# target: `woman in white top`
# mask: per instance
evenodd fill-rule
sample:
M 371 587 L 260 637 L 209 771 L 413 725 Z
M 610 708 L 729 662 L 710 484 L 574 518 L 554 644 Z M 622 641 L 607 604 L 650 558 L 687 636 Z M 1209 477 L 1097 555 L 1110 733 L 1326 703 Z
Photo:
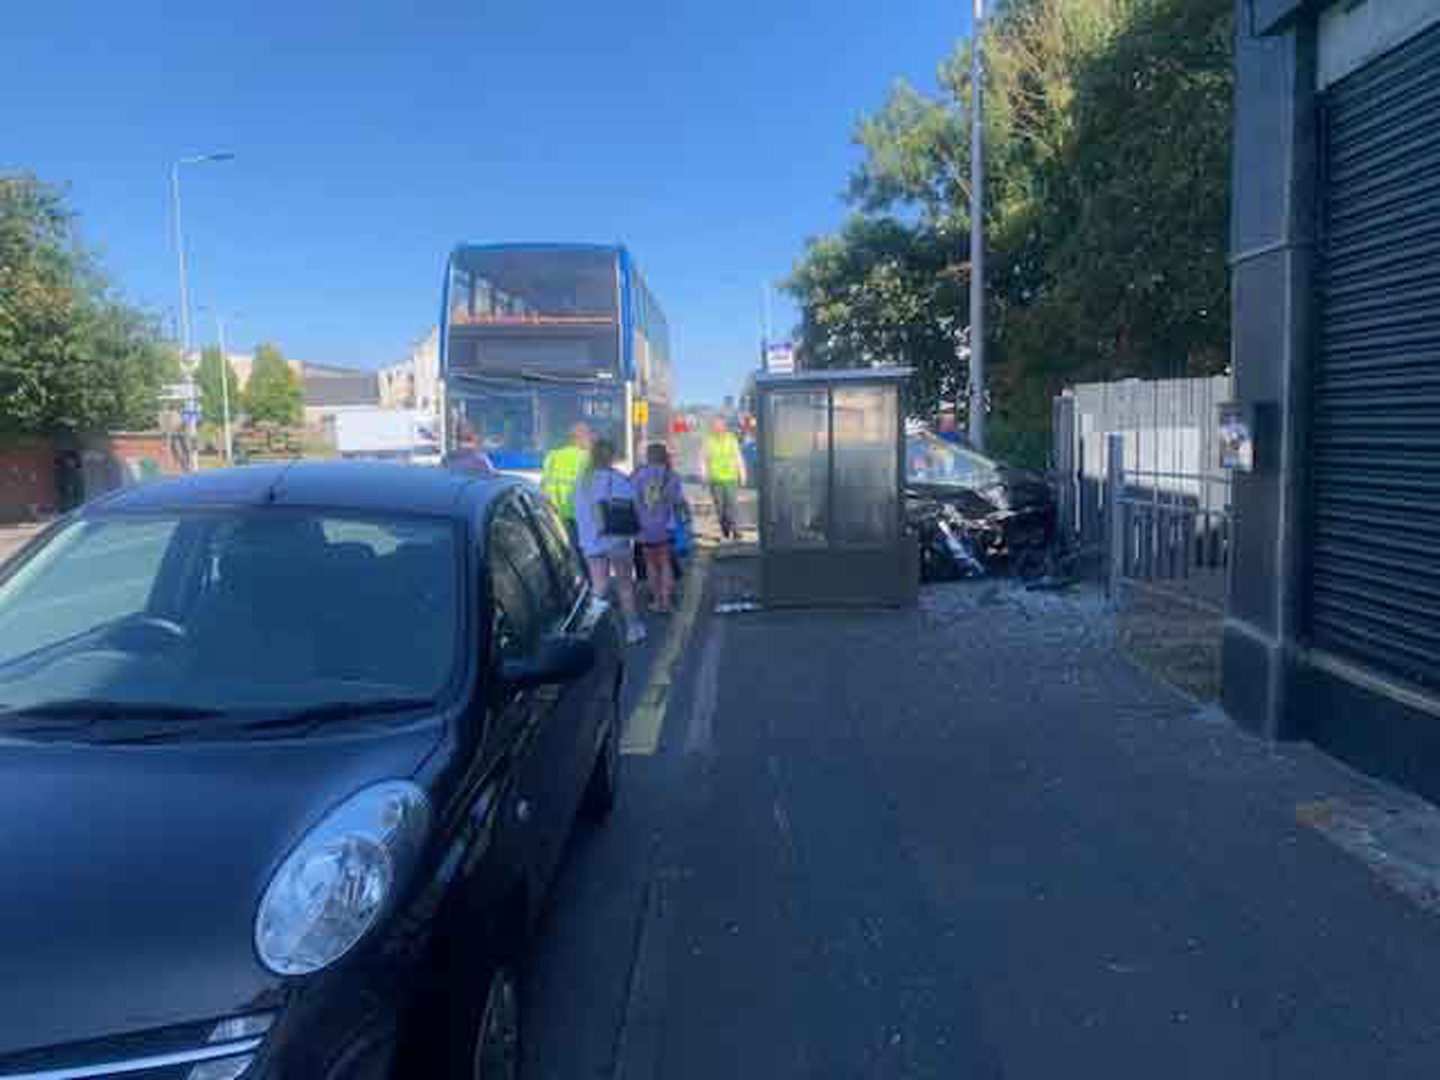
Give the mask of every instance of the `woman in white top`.
M 577 529 L 581 550 L 587 560 L 593 587 L 600 596 L 606 596 L 613 579 L 621 610 L 628 625 L 627 642 L 634 645 L 646 639 L 646 629 L 636 614 L 633 535 L 609 535 L 605 530 L 605 503 L 610 502 L 634 502 L 633 488 L 628 478 L 614 467 L 615 447 L 609 440 L 599 439 L 591 446 L 590 466 L 576 487 L 575 500 Z

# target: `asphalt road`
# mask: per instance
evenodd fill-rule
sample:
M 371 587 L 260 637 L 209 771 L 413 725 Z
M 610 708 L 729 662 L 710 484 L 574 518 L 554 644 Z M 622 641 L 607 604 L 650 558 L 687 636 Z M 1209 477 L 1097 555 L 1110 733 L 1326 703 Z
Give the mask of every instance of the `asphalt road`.
M 1316 799 L 1384 800 L 1387 792 L 1305 747 L 1270 748 L 1141 673 L 1115 652 L 1110 617 L 1092 599 L 1045 597 L 986 582 L 927 590 L 918 612 L 711 614 L 713 601 L 746 595 L 744 563 L 721 561 L 674 680 L 657 752 L 626 757 L 621 805 L 609 826 L 577 835 L 529 975 L 526 1000 L 528 1078 L 1055 1077 L 1433 1077 L 1440 1073 L 1440 922 L 1296 816 Z

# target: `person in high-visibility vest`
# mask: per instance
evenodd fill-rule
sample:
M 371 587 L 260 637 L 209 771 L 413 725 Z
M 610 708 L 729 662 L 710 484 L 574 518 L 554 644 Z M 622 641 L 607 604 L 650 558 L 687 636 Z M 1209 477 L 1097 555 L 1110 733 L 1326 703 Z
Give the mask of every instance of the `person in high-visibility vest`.
M 560 513 L 574 539 L 577 535 L 575 497 L 576 487 L 581 477 L 589 468 L 593 434 L 584 422 L 574 425 L 569 442 L 550 451 L 543 460 L 541 487 Z
M 724 539 L 732 539 L 738 536 L 735 517 L 738 488 L 745 480 L 745 465 L 739 442 L 723 418 L 718 417 L 713 421 L 711 433 L 705 437 L 702 458 L 702 473 L 711 490 Z

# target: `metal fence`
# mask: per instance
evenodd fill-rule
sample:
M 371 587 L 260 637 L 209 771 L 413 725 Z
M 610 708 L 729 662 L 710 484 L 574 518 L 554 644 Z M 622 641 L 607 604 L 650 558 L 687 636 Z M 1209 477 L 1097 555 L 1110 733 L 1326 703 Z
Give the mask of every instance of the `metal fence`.
M 1095 551 L 1100 557 L 1093 560 L 1116 592 L 1122 582 L 1160 583 L 1209 608 L 1223 610 L 1232 528 L 1230 479 L 1219 463 L 1218 405 L 1232 396 L 1229 378 L 1124 382 L 1076 386 L 1055 400 L 1055 462 L 1060 479 L 1060 514 L 1064 536 L 1073 549 Z
M 1124 582 L 1157 584 L 1223 614 L 1233 528 L 1228 476 L 1125 469 L 1126 435 L 1111 434 L 1108 445 L 1111 481 L 1106 484 L 1106 518 L 1108 526 L 1106 549 L 1107 578 L 1113 595 Z M 1220 486 L 1226 495 L 1213 506 L 1175 488 L 1182 483 L 1202 492 Z

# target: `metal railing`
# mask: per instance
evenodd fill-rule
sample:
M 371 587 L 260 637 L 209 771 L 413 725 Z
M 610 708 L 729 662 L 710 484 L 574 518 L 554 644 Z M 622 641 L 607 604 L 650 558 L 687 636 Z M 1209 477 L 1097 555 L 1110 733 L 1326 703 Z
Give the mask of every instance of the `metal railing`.
M 1105 508 L 1108 588 L 1113 598 L 1126 583 L 1155 584 L 1204 607 L 1223 613 L 1233 527 L 1228 475 L 1125 469 L 1125 435 L 1112 434 L 1107 437 L 1107 475 L 1105 483 Z

